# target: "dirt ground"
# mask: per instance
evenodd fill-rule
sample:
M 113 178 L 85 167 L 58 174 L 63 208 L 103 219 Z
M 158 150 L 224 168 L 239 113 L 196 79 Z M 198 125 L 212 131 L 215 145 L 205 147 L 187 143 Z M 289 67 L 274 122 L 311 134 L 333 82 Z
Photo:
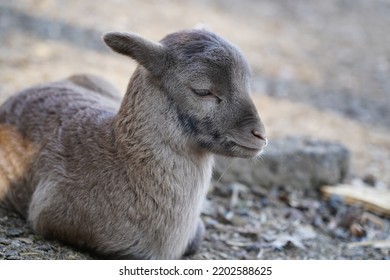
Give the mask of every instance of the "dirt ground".
M 60 79 L 75 73 L 87 72 L 105 77 L 124 92 L 128 80 L 136 64 L 129 59 L 109 52 L 101 42 L 102 33 L 113 30 L 126 30 L 139 33 L 151 39 L 159 40 L 168 33 L 202 24 L 223 36 L 239 47 L 247 57 L 253 69 L 253 95 L 261 117 L 264 121 L 270 140 L 285 136 L 308 136 L 340 142 L 351 151 L 351 170 L 347 180 L 356 184 L 366 181 L 374 188 L 390 191 L 390 37 L 387 30 L 390 25 L 390 0 L 339 0 L 317 1 L 302 0 L 182 1 L 151 1 L 120 0 L 70 1 L 29 0 L 12 1 L 0 0 L 0 104 L 18 90 L 40 82 Z M 306 191 L 289 188 L 287 181 L 285 186 L 277 186 L 269 191 L 257 186 L 244 186 L 236 183 L 226 186 L 214 184 L 208 195 L 203 216 L 207 229 L 206 239 L 199 253 L 191 258 L 205 259 L 389 259 L 390 248 L 374 242 L 362 247 L 358 242 L 390 239 L 390 219 L 355 207 L 347 206 L 338 201 L 324 202 L 317 189 Z M 94 257 L 56 242 L 47 241 L 32 233 L 31 229 L 19 217 L 0 207 L 0 259 L 81 259 Z

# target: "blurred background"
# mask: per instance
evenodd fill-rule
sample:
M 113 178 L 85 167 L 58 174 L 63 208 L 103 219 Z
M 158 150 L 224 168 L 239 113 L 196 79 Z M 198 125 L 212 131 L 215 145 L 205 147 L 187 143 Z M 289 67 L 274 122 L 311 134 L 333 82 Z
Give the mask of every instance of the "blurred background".
M 338 142 L 347 147 L 351 154 L 349 181 L 367 182 L 378 190 L 390 190 L 390 0 L 239 0 L 172 0 L 101 0 L 87 1 L 65 0 L 0 0 L 0 104 L 21 89 L 43 82 L 61 79 L 76 73 L 90 73 L 102 76 L 116 85 L 123 93 L 136 64 L 128 58 L 111 52 L 102 44 L 101 35 L 108 31 L 132 31 L 154 40 L 159 40 L 168 33 L 203 25 L 224 37 L 240 48 L 249 61 L 253 71 L 252 83 L 253 99 L 265 124 L 270 142 L 285 136 L 309 137 Z M 341 258 L 389 258 L 389 220 L 363 211 L 332 202 L 324 203 L 317 192 L 310 196 L 303 190 L 290 191 L 281 185 L 266 191 L 260 186 L 245 186 L 240 183 L 216 187 L 210 191 L 203 214 L 207 230 L 204 246 L 197 258 L 281 258 L 285 259 L 304 258 L 326 259 Z M 0 223 L 0 236 L 4 240 L 0 244 L 0 258 L 51 258 L 68 259 L 89 257 L 61 247 L 58 243 L 47 243 L 37 236 L 15 215 L 1 208 L 0 218 L 7 215 Z M 381 251 L 372 244 L 346 244 L 352 241 L 386 239 L 387 248 Z
M 352 174 L 362 177 L 373 176 L 380 182 L 390 184 L 390 0 L 334 0 L 320 1 L 298 0 L 239 0 L 186 1 L 150 0 L 143 1 L 127 0 L 96 0 L 92 1 L 50 0 L 20 0 L 16 1 L 0 0 L 0 103 L 20 89 L 42 82 L 64 78 L 72 74 L 85 72 L 104 76 L 123 92 L 136 63 L 129 59 L 110 52 L 100 40 L 104 32 L 115 30 L 133 31 L 158 41 L 167 34 L 179 30 L 204 25 L 229 40 L 243 51 L 253 69 L 252 89 L 261 116 L 265 122 L 270 138 L 286 135 L 308 135 L 342 142 L 352 151 Z

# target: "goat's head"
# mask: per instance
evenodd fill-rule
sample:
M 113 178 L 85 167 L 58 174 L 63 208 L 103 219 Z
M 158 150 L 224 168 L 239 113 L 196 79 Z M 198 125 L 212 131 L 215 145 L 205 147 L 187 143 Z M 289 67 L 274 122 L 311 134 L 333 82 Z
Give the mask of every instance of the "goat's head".
M 198 147 L 217 154 L 240 157 L 253 157 L 259 155 L 266 142 L 265 130 L 250 96 L 249 65 L 239 50 L 231 44 L 210 31 L 202 30 L 188 30 L 178 32 L 168 35 L 158 43 L 147 40 L 135 34 L 114 32 L 108 33 L 104 36 L 105 43 L 117 52 L 129 56 L 137 61 L 167 97 L 175 111 L 178 122 L 192 143 Z

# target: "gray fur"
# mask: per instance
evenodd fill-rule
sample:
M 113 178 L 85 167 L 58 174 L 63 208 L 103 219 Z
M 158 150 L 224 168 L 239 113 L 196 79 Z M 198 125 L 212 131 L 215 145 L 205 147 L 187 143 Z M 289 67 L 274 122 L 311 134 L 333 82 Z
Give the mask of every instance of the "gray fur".
M 164 259 L 180 258 L 184 253 L 195 253 L 202 239 L 204 227 L 200 219 L 201 206 L 210 183 L 214 154 L 239 157 L 253 157 L 258 155 L 266 143 L 264 128 L 249 95 L 249 66 L 238 49 L 217 35 L 205 30 L 189 30 L 170 34 L 157 44 L 135 34 L 114 32 L 104 35 L 104 41 L 115 51 L 135 59 L 139 64 L 129 83 L 127 91 L 120 104 L 116 91 L 110 85 L 96 77 L 86 76 L 74 76 L 66 80 L 36 86 L 26 90 L 13 97 L 0 107 L 0 123 L 15 126 L 23 136 L 39 147 L 25 176 L 15 188 L 11 187 L 7 198 L 13 206 L 26 216 L 35 231 L 49 238 L 55 238 L 93 251 L 106 257 L 121 258 Z M 14 191 L 30 190 L 32 197 L 18 199 Z

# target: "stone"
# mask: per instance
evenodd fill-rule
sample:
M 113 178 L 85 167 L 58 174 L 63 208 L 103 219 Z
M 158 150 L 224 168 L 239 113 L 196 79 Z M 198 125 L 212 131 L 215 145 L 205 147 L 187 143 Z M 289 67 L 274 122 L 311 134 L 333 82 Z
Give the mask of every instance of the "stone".
M 9 237 L 17 237 L 23 234 L 24 232 L 24 230 L 20 228 L 12 228 L 7 230 L 6 235 Z
M 260 186 L 267 189 L 276 186 L 289 186 L 303 188 L 318 188 L 323 185 L 332 185 L 340 183 L 348 173 L 349 168 L 350 154 L 347 148 L 338 143 L 303 137 L 289 137 L 271 140 L 261 157 L 257 159 L 233 159 L 217 156 L 214 171 L 214 180 L 224 184 L 236 182 L 250 186 Z
M 9 245 L 11 242 L 11 240 L 6 238 L 0 238 L 0 244 L 7 245 Z
M 20 254 L 16 251 L 14 250 L 11 250 L 4 252 L 4 254 L 7 258 L 11 257 L 15 257 L 19 255 Z

